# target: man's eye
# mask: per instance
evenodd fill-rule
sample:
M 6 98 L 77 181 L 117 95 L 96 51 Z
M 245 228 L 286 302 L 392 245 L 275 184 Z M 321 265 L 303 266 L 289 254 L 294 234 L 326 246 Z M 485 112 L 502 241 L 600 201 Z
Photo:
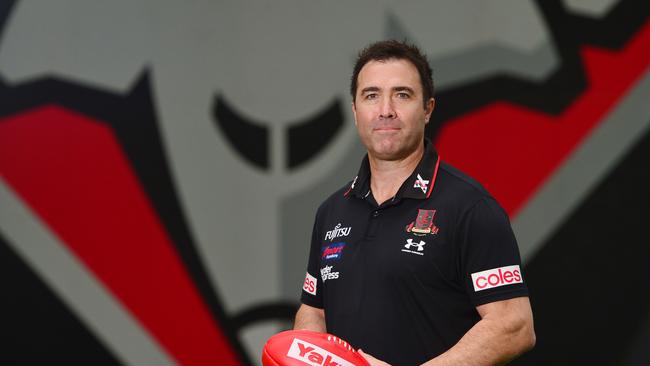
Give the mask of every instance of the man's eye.
M 375 93 L 370 93 L 372 94 L 367 94 L 365 98 L 370 100 L 375 99 L 379 96 Z
M 410 98 L 410 95 L 409 94 L 404 92 L 399 92 L 401 93 L 397 93 L 397 97 L 402 99 L 406 99 Z

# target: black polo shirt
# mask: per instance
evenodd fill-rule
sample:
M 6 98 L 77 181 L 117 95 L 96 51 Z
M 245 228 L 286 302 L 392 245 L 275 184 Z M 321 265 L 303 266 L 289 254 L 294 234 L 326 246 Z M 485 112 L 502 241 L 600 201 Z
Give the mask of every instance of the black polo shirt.
M 494 199 L 478 183 L 452 167 L 442 162 L 430 142 L 426 139 L 424 156 L 413 173 L 403 184 L 393 199 L 377 205 L 370 190 L 370 174 L 368 158 L 364 159 L 357 176 L 353 181 L 329 197 L 318 209 L 313 230 L 309 262 L 301 299 L 304 304 L 324 309 L 327 331 L 374 356 L 393 365 L 417 365 L 437 356 L 452 347 L 480 318 L 475 306 L 490 302 L 528 295 L 521 272 L 519 251 L 507 215 Z

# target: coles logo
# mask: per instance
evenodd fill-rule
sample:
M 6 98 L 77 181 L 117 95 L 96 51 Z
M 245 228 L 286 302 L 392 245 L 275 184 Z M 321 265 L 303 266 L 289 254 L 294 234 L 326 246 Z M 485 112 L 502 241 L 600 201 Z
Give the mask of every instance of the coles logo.
M 523 283 L 521 272 L 519 265 L 511 265 L 492 269 L 474 273 L 471 274 L 474 290 L 476 292 L 496 287 L 518 283 Z
M 317 366 L 355 366 L 355 365 L 336 355 L 308 342 L 302 340 L 298 338 L 294 338 L 287 354 L 288 357 L 301 361 L 308 365 Z
M 315 277 L 310 275 L 307 271 L 303 286 L 303 290 L 312 295 L 316 295 L 317 285 L 317 281 Z

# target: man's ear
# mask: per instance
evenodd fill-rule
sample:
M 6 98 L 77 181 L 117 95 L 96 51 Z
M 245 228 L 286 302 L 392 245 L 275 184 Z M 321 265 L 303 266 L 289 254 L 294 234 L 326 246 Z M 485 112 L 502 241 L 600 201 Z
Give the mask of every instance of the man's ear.
M 356 102 L 352 101 L 351 105 L 354 118 L 355 126 L 357 126 L 357 122 L 356 111 L 355 103 Z
M 429 121 L 432 113 L 435 107 L 435 100 L 434 98 L 430 98 L 425 107 L 425 123 L 426 125 Z

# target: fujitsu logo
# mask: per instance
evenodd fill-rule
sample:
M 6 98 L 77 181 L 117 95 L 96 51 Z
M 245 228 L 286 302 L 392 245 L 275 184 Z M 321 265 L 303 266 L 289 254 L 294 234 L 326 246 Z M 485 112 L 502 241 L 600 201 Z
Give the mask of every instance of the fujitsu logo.
M 351 227 L 342 227 L 341 223 L 338 223 L 333 230 L 327 231 L 326 235 L 324 240 L 328 240 L 332 241 L 337 238 L 340 237 L 344 237 L 349 235 L 351 230 Z
M 511 265 L 492 269 L 474 273 L 471 274 L 474 290 L 476 292 L 496 287 L 518 283 L 523 283 L 521 272 L 519 265 Z
M 317 366 L 355 366 L 355 365 L 334 354 L 308 342 L 302 340 L 298 338 L 294 338 L 287 354 L 288 357 L 301 361 L 308 365 Z

